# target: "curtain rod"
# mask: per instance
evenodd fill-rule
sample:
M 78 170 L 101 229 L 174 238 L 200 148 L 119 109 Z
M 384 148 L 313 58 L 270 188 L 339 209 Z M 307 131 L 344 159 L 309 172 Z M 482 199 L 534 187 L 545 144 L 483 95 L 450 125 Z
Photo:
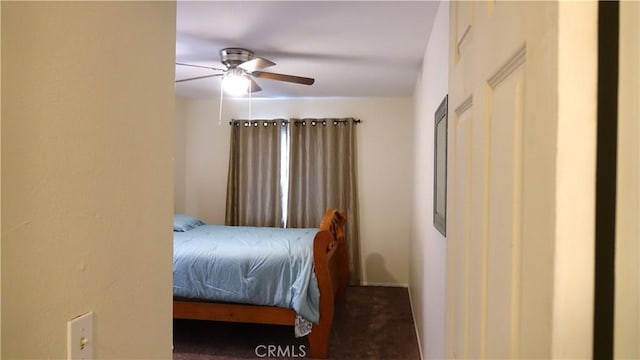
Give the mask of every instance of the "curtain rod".
M 294 124 L 299 125 L 306 125 L 306 121 L 310 121 L 312 126 L 315 126 L 317 122 L 325 126 L 328 122 L 332 122 L 335 125 L 339 123 L 347 123 L 349 120 L 335 118 L 315 119 L 308 118 L 306 119 L 298 119 L 294 120 Z M 252 123 L 256 124 L 261 121 L 268 123 L 275 123 L 281 121 L 283 125 L 285 124 L 289 124 L 292 120 L 280 119 L 273 119 L 271 120 L 265 119 L 247 120 L 239 119 L 234 119 L 229 121 L 229 125 L 233 125 L 235 122 L 238 127 L 240 122 Z M 353 122 L 357 124 L 361 123 L 363 121 L 359 119 L 354 119 Z

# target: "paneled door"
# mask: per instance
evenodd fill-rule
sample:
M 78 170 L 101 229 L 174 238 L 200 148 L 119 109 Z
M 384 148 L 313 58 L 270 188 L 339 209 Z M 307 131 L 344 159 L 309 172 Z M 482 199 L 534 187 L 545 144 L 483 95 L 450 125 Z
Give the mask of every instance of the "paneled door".
M 447 288 L 447 358 L 549 358 L 555 356 L 588 354 L 590 350 L 590 319 L 586 318 L 571 324 L 572 311 L 565 312 L 564 288 L 558 289 L 564 281 L 572 284 L 573 278 L 564 278 L 566 263 L 556 265 L 566 255 L 563 248 L 570 241 L 581 241 L 587 250 L 593 243 L 593 230 L 581 228 L 567 238 L 562 233 L 573 221 L 567 213 L 571 211 L 558 194 L 575 172 L 567 168 L 568 178 L 558 179 L 566 170 L 557 170 L 564 160 L 563 149 L 571 148 L 573 139 L 564 132 L 562 118 L 570 121 L 587 120 L 586 129 L 578 130 L 576 148 L 589 150 L 595 144 L 592 129 L 595 118 L 595 84 L 590 82 L 588 88 L 575 84 L 592 101 L 579 109 L 587 115 L 581 119 L 564 116 L 562 104 L 575 104 L 574 93 L 563 97 L 564 76 L 561 70 L 573 66 L 564 62 L 561 33 L 567 24 L 564 19 L 573 17 L 574 13 L 555 2 L 522 2 L 476 1 L 450 3 L 449 142 Z M 594 254 L 585 249 L 585 254 L 576 254 L 578 272 L 586 269 L 585 276 L 577 282 L 586 285 L 582 291 L 584 303 L 592 301 L 593 282 L 588 258 Z M 589 155 L 583 160 L 578 153 L 575 159 L 580 171 L 589 173 L 596 161 Z M 579 200 L 589 204 L 593 198 L 593 177 L 583 182 L 585 196 Z M 571 45 L 588 54 L 591 49 L 580 49 L 586 44 L 576 43 L 581 34 L 569 33 Z M 589 61 L 584 78 L 595 78 L 595 67 Z M 588 219 L 590 204 L 577 214 Z M 591 45 L 596 34 L 587 31 L 584 35 Z M 588 317 L 592 308 L 588 304 L 579 310 Z M 586 27 L 593 30 L 596 22 L 593 17 Z M 593 16 L 593 6 L 586 13 Z

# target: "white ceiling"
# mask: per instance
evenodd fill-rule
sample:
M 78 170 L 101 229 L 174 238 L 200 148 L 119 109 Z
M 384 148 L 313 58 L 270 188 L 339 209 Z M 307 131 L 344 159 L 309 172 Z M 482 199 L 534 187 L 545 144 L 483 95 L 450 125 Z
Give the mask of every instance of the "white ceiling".
M 417 79 L 438 3 L 433 1 L 177 1 L 177 28 L 176 61 L 220 68 L 219 50 L 226 47 L 241 47 L 254 51 L 255 56 L 263 57 L 277 63 L 264 71 L 315 78 L 315 84 L 309 86 L 257 78 L 262 91 L 255 93 L 253 97 L 346 97 L 371 96 L 390 97 L 411 95 Z M 176 83 L 176 95 L 192 98 L 211 98 L 219 96 L 220 77 Z M 215 73 L 207 69 L 176 66 L 176 80 Z

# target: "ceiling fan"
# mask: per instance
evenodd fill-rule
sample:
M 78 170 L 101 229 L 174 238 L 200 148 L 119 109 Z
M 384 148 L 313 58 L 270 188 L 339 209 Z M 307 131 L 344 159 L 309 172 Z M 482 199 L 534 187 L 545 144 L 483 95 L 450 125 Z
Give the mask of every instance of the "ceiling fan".
M 259 92 L 261 89 L 253 78 L 263 78 L 306 85 L 311 85 L 316 81 L 312 78 L 283 74 L 261 71 L 264 69 L 275 65 L 275 63 L 267 59 L 260 57 L 255 57 L 253 51 L 241 48 L 225 48 L 220 51 L 220 59 L 222 64 L 225 65 L 226 69 L 206 66 L 182 63 L 176 63 L 176 65 L 203 68 L 218 72 L 218 73 L 184 79 L 176 80 L 176 82 L 182 82 L 212 77 L 223 76 L 223 89 L 237 95 Z

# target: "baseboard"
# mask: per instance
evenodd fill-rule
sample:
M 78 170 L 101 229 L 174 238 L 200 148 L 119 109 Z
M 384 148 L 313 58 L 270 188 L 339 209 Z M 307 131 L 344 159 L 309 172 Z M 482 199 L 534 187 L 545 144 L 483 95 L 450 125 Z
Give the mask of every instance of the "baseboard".
M 418 329 L 418 325 L 416 320 L 413 302 L 412 292 L 410 287 L 407 287 L 408 291 L 409 298 L 411 311 L 414 325 L 414 329 L 416 334 L 417 342 L 419 350 L 420 358 L 422 360 L 424 359 L 421 341 L 420 331 L 419 333 Z

